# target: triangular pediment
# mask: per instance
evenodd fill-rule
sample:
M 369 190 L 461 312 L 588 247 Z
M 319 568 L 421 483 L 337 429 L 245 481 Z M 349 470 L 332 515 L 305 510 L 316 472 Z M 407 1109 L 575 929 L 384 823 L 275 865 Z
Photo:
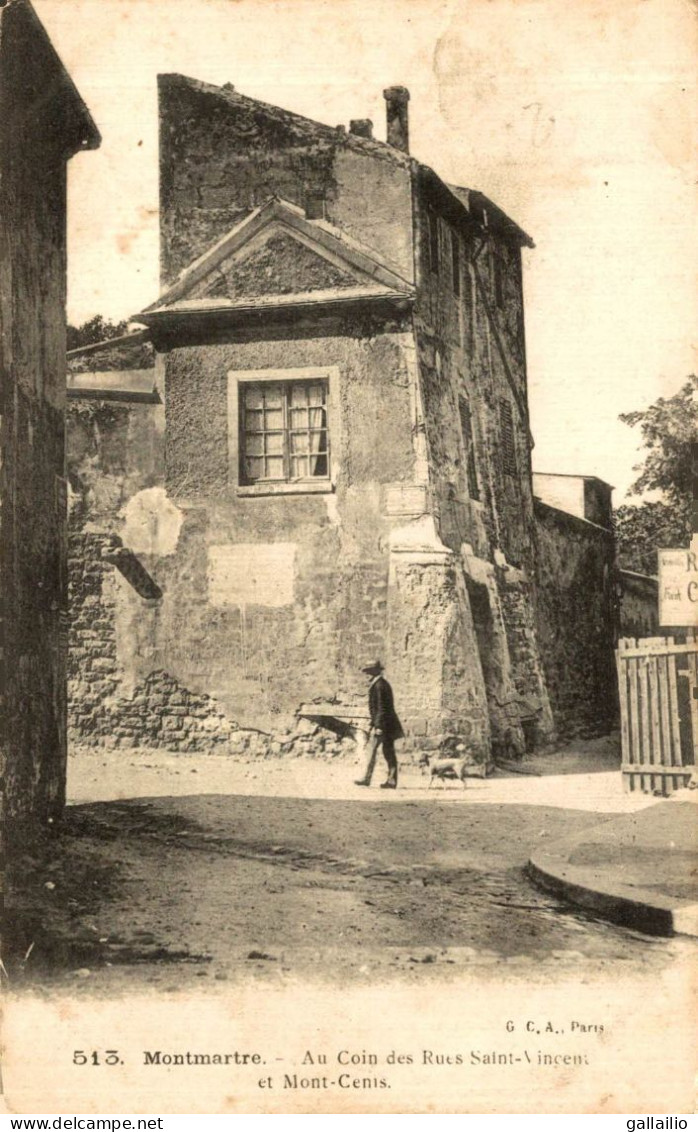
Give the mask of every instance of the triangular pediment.
M 246 218 L 186 270 L 180 277 L 146 313 L 204 310 L 229 306 L 286 304 L 296 299 L 319 301 L 333 297 L 364 297 L 412 294 L 412 286 L 381 260 L 326 222 L 309 220 L 299 208 L 284 201 L 273 199 Z
M 244 248 L 227 258 L 193 289 L 190 298 L 216 297 L 236 300 L 266 296 L 354 288 L 371 281 L 362 278 L 345 265 L 334 262 L 300 239 L 295 233 L 281 224 L 276 223 L 269 226 L 254 242 L 254 246 Z

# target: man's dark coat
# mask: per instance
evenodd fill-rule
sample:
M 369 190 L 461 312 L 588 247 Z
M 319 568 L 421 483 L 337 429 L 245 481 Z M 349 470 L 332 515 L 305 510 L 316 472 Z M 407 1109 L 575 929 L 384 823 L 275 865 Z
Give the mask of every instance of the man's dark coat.
M 393 695 L 391 686 L 384 677 L 380 676 L 369 687 L 369 709 L 372 728 L 380 730 L 385 738 L 395 740 L 403 737 L 404 733 L 401 724 L 394 707 Z

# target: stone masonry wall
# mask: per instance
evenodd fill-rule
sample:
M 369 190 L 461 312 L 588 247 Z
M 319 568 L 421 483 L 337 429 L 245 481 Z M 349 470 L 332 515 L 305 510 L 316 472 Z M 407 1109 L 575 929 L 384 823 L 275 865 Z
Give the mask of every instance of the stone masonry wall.
M 536 746 L 550 742 L 554 736 L 554 716 L 550 708 L 545 665 L 535 617 L 534 595 L 530 583 L 524 580 L 511 580 L 505 576 L 498 578 L 498 587 L 511 663 L 511 671 L 518 704 L 520 718 L 528 746 Z
M 619 632 L 622 637 L 638 637 L 655 636 L 659 634 L 658 585 L 657 579 L 621 569 L 619 573 L 620 591 L 620 619 Z
M 161 279 L 166 285 L 255 208 L 275 195 L 321 216 L 383 255 L 407 279 L 412 278 L 413 264 L 411 245 L 412 212 L 409 161 L 406 156 L 380 143 L 371 142 L 238 94 L 231 86 L 217 87 L 178 75 L 160 75 L 159 80 L 161 221 Z
M 96 742 L 98 738 L 111 734 L 110 710 L 109 705 L 119 686 L 114 619 L 114 602 L 110 584 L 114 568 L 103 559 L 103 553 L 118 546 L 117 536 L 108 534 L 88 534 L 72 531 L 69 543 L 69 597 L 68 716 L 69 739 L 87 738 Z
M 533 534 L 533 502 L 523 329 L 523 301 L 519 247 L 500 232 L 474 233 L 444 193 L 440 195 L 419 178 L 417 185 L 418 254 L 418 301 L 415 322 L 431 492 L 440 537 L 466 564 L 467 589 L 463 617 L 466 625 L 475 618 L 475 645 L 485 682 L 491 736 L 496 749 L 520 756 L 524 747 L 549 743 L 554 731 L 536 626 L 534 601 L 535 545 Z M 503 268 L 496 286 L 493 267 L 496 261 Z M 512 429 L 503 427 L 507 412 Z
M 410 549 L 400 545 L 401 532 L 397 532 L 391 558 L 388 612 L 390 677 L 395 686 L 400 717 L 408 734 L 404 748 L 422 752 L 440 750 L 454 753 L 456 745 L 460 744 L 459 752 L 474 765 L 485 765 L 489 759 L 490 733 L 485 686 L 477 646 L 477 642 L 461 566 L 456 557 L 435 539 L 432 548 Z
M 210 696 L 191 692 L 163 670 L 151 671 L 132 691 L 125 687 L 123 670 L 117 654 L 116 609 L 119 587 L 114 568 L 104 555 L 119 548 L 120 539 L 115 535 L 78 532 L 72 532 L 70 543 L 68 702 L 69 741 L 79 745 L 164 747 L 170 750 L 183 751 L 207 750 L 230 740 L 238 725 L 229 721 Z
M 6 0 L 0 7 L 0 182 L 3 188 L 0 215 L 0 540 L 0 745 L 3 835 L 8 849 L 16 839 L 33 837 L 38 828 L 60 818 L 65 798 L 66 738 L 65 648 L 66 640 L 66 487 L 64 475 L 66 220 L 66 163 L 72 153 L 98 142 L 92 123 L 30 4 L 20 0 Z
M 537 630 L 550 698 L 558 731 L 562 737 L 589 736 L 607 733 L 616 723 L 617 701 L 614 650 L 617 631 L 615 552 L 612 532 L 536 501 L 538 567 L 536 591 Z

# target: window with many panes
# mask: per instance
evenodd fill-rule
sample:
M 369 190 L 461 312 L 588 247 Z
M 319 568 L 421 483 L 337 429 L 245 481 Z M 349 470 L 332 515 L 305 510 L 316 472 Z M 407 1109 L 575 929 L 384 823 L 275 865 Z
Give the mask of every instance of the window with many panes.
M 262 483 L 295 483 L 330 479 L 330 462 L 328 415 L 328 381 L 324 379 L 307 380 L 242 382 L 239 387 L 240 411 L 240 476 L 242 484 L 251 485 Z

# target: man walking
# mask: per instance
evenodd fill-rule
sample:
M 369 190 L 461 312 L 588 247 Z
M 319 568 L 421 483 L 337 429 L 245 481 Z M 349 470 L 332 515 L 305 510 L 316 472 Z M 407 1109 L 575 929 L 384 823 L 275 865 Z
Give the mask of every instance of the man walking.
M 398 772 L 397 761 L 395 753 L 395 740 L 405 735 L 395 709 L 391 685 L 383 676 L 383 667 L 380 661 L 375 661 L 361 669 L 369 678 L 369 708 L 370 720 L 369 753 L 368 762 L 363 777 L 356 781 L 357 785 L 366 786 L 370 785 L 377 757 L 378 747 L 382 744 L 382 751 L 388 767 L 388 776 L 380 788 L 393 789 L 397 788 Z

